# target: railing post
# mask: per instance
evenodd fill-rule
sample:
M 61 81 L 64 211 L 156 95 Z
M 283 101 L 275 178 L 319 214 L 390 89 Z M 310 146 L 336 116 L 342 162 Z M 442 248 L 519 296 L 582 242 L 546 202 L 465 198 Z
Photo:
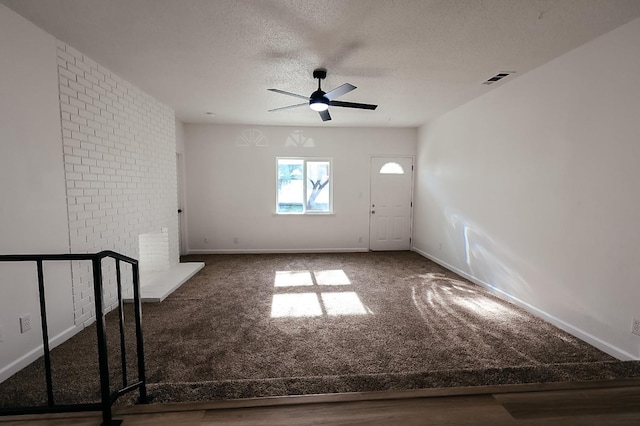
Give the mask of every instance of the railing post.
M 139 267 L 138 263 L 132 263 L 132 275 L 133 281 L 134 303 L 136 335 L 138 366 L 138 371 L 139 381 L 141 382 L 140 391 L 140 402 L 145 404 L 148 402 L 146 386 L 146 378 L 144 352 L 144 344 L 142 330 L 142 310 L 140 292 Z
M 107 345 L 107 338 L 105 324 L 105 316 L 103 306 L 102 273 L 102 257 L 95 255 L 92 258 L 92 263 L 94 287 L 94 295 L 98 351 L 101 394 L 101 399 L 103 426 L 112 425 L 112 416 L 110 390 L 109 373 Z
M 126 360 L 127 362 L 124 322 L 124 314 L 122 292 L 120 260 L 116 258 L 115 261 L 118 304 L 120 338 L 122 377 L 122 386 L 126 388 L 128 383 L 127 374 L 127 369 Z
M 48 332 L 46 308 L 46 303 L 44 283 L 43 260 L 37 260 L 37 271 L 38 279 L 39 297 L 41 320 L 41 325 L 43 345 L 46 381 L 48 405 L 53 406 L 55 405 L 54 401 L 53 390 L 51 366 L 50 350 Z

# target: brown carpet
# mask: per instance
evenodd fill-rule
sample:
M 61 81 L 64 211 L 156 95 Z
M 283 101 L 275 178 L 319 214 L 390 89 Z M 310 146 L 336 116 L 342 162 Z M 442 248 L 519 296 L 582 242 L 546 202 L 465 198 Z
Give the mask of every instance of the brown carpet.
M 187 256 L 183 261 L 205 261 L 206 267 L 161 304 L 143 304 L 143 322 L 149 390 L 156 402 L 321 393 L 413 389 L 419 388 L 640 378 L 640 362 L 620 362 L 606 354 L 412 252 L 371 253 L 321 254 L 228 255 Z M 98 400 L 95 329 L 90 327 L 52 352 L 57 403 Z M 45 394 L 36 388 L 43 383 L 42 362 L 36 362 L 0 385 L 0 407 L 43 403 Z M 120 380 L 117 358 L 116 315 L 108 315 L 113 380 Z M 135 361 L 131 356 L 129 376 L 133 377 Z M 129 306 L 126 310 L 128 321 L 133 316 Z M 133 346 L 133 334 L 127 337 Z

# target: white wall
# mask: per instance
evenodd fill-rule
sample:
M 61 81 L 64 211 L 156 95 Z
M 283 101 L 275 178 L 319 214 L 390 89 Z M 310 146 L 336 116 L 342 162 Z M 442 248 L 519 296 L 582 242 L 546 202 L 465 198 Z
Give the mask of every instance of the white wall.
M 415 207 L 414 245 L 417 250 L 474 279 L 510 296 L 544 317 L 612 354 L 624 359 L 640 357 L 640 337 L 631 334 L 632 317 L 640 318 L 640 227 L 637 222 L 640 217 L 640 72 L 640 20 L 635 20 L 441 117 L 419 130 Z
M 188 249 L 189 253 L 206 252 L 328 251 L 365 250 L 369 248 L 369 164 L 371 155 L 414 156 L 417 133 L 415 129 L 308 128 L 187 124 L 185 150 L 186 196 L 188 231 Z M 275 216 L 276 184 L 276 160 L 278 156 L 332 157 L 333 161 L 334 214 L 312 216 Z M 358 242 L 360 235 L 364 241 Z
M 0 254 L 69 253 L 69 244 L 60 123 L 60 109 L 58 99 L 55 39 L 0 4 L 0 111 L 0 237 Z M 42 342 L 35 263 L 13 264 L 0 263 L 0 324 L 3 340 L 0 344 L 0 382 L 7 378 L 35 356 Z M 56 343 L 74 328 L 73 315 L 70 264 L 66 263 L 45 263 L 45 282 L 48 306 L 49 334 Z M 31 313 L 33 328 L 28 333 L 20 334 L 19 316 Z

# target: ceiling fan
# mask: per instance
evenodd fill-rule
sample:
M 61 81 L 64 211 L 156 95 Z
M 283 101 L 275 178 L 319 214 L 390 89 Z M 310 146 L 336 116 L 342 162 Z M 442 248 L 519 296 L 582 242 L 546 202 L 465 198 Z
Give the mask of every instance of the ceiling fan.
M 270 112 L 283 110 L 308 105 L 313 110 L 318 112 L 323 121 L 330 121 L 331 117 L 328 110 L 329 106 L 374 110 L 378 105 L 338 101 L 334 99 L 356 89 L 356 86 L 346 83 L 326 93 L 321 88 L 321 81 L 326 78 L 327 70 L 323 68 L 318 68 L 313 71 L 313 75 L 314 79 L 318 79 L 318 89 L 308 97 L 277 89 L 267 89 L 267 90 L 278 93 L 303 99 L 308 102 L 306 102 L 268 110 Z

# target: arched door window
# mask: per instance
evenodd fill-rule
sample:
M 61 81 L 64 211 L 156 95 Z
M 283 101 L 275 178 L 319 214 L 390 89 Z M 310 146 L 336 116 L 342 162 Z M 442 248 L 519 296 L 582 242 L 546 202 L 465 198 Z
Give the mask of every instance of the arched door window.
M 401 165 L 395 162 L 388 162 L 383 165 L 380 169 L 379 173 L 382 174 L 405 174 L 404 170 Z

